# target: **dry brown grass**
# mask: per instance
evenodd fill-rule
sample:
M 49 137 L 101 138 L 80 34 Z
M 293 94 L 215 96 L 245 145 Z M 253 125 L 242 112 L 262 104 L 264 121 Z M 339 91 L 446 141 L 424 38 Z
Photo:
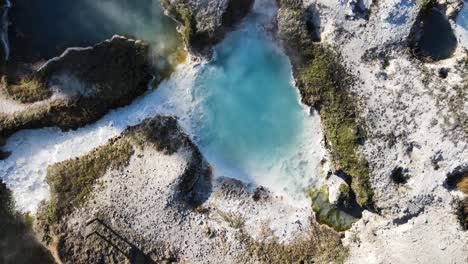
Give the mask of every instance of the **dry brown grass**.
M 299 238 L 287 244 L 279 242 L 276 238 L 271 238 L 260 241 L 255 240 L 248 235 L 242 230 L 237 238 L 246 246 L 248 251 L 257 258 L 260 263 L 343 263 L 348 255 L 348 248 L 344 247 L 341 242 L 340 235 L 330 228 L 313 223 L 310 230 L 305 230 L 302 238 Z
M 465 173 L 465 174 L 462 178 L 457 184 L 457 189 L 461 191 L 467 195 L 468 195 L 468 173 Z
M 241 216 L 237 214 L 226 212 L 220 211 L 222 210 L 217 210 L 218 213 L 221 218 L 229 224 L 229 226 L 235 229 L 239 229 L 244 226 L 245 220 L 242 216 Z
M 51 94 L 49 89 L 44 85 L 36 78 L 30 76 L 26 76 L 21 79 L 18 83 L 13 84 L 5 85 L 4 89 L 6 90 L 7 94 L 11 96 L 15 100 L 17 100 L 23 103 L 31 103 L 47 99 Z
M 106 144 L 79 158 L 70 159 L 62 162 L 57 163 L 48 167 L 46 179 L 50 186 L 51 190 L 51 197 L 47 209 L 47 219 L 49 223 L 57 223 L 63 215 L 68 213 L 75 207 L 79 207 L 89 196 L 96 181 L 105 174 L 109 168 L 116 169 L 124 167 L 134 152 L 133 146 L 126 139 L 120 138 L 113 138 Z

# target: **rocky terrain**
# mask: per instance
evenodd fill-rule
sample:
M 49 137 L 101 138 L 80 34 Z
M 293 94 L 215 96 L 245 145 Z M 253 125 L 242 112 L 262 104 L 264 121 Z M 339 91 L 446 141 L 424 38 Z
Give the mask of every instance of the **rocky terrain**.
M 415 26 L 422 22 L 426 8 L 453 18 L 462 5 L 461 1 L 420 3 L 409 1 L 374 2 L 362 8 L 357 8 L 359 2 L 348 5 L 326 1 L 281 1 L 278 16 L 279 36 L 292 60 L 295 75 L 304 102 L 321 109 L 321 117 L 330 142 L 331 160 L 338 174 L 345 173 L 344 180 L 350 182 L 360 204 L 364 205 L 359 198 L 364 186 L 368 198 L 372 199 L 373 209 L 364 212 L 363 217 L 346 234 L 346 244 L 351 247 L 349 263 L 440 262 L 462 263 L 467 261 L 467 232 L 463 231 L 464 217 L 457 216 L 458 206 L 459 193 L 449 190 L 445 182 L 455 170 L 466 171 L 467 139 L 466 121 L 467 57 L 466 47 L 459 46 L 451 51 L 449 59 L 441 61 L 428 60 L 410 49 Z M 348 130 L 348 135 L 341 134 L 351 121 L 339 121 L 338 126 L 328 119 L 328 115 L 342 117 L 334 111 L 351 113 L 345 115 L 365 125 L 365 142 L 351 147 L 368 160 L 368 173 L 363 169 L 355 173 L 353 162 L 359 166 L 360 162 L 335 154 L 335 150 L 342 151 L 343 143 L 360 142 L 359 129 Z M 316 88 L 327 89 L 334 86 L 333 94 L 340 90 L 348 95 L 335 95 L 330 103 Z M 341 106 L 329 110 L 328 105 L 338 99 L 354 104 L 353 108 Z M 309 80 L 310 75 L 319 77 L 328 75 L 332 82 L 329 87 L 320 80 Z M 346 82 L 340 67 L 332 64 L 341 63 L 353 80 Z M 322 72 L 325 64 L 319 60 L 325 60 L 330 72 Z M 369 182 L 362 185 L 362 178 Z
M 126 129 L 118 136 L 83 156 L 66 160 L 49 166 L 46 179 L 50 187 L 50 198 L 42 204 L 36 216 L 35 229 L 57 263 L 405 263 L 466 263 L 468 259 L 468 189 L 468 132 L 467 128 L 468 44 L 457 38 L 455 21 L 463 6 L 460 0 L 401 0 L 381 1 L 277 0 L 270 24 L 264 28 L 290 59 L 293 77 L 304 105 L 319 113 L 327 152 L 322 162 L 323 175 L 309 191 L 311 208 L 300 206 L 264 187 L 226 177 L 213 177 L 211 166 L 175 116 L 158 115 Z M 20 129 L 50 126 L 73 129 L 95 121 L 111 109 L 126 104 L 145 92 L 151 79 L 157 84 L 171 71 L 156 71 L 147 60 L 147 44 L 117 36 L 93 47 L 68 49 L 64 54 L 47 62 L 25 79 L 12 84 L 4 77 L 0 101 L 0 135 L 2 140 Z M 255 1 L 205 1 L 161 0 L 166 13 L 178 22 L 187 49 L 192 55 L 210 59 L 214 46 L 247 15 Z M 267 0 L 258 0 L 254 5 L 273 4 Z M 4 192 L 0 184 L 0 199 Z M 441 45 L 433 45 L 436 38 Z
M 50 60 L 36 71 L 21 78 L 18 82 L 10 81 L 5 76 L 2 83 L 0 107 L 0 137 L 6 138 L 15 132 L 21 129 L 55 126 L 65 129 L 73 129 L 97 120 L 111 109 L 128 104 L 133 99 L 142 94 L 148 89 L 150 81 L 154 79 L 156 85 L 168 74 L 161 70 L 160 75 L 152 76 L 155 71 L 148 59 L 148 47 L 145 43 L 122 37 L 116 36 L 111 39 L 89 48 L 71 48 L 67 50 L 60 56 Z
M 283 262 L 312 261 L 326 262 L 345 257 L 346 250 L 342 247 L 338 234 L 326 226 L 318 226 L 310 217 L 310 212 L 300 208 L 295 208 L 262 187 L 253 188 L 240 181 L 228 178 L 212 179 L 210 167 L 203 159 L 197 148 L 177 124 L 177 119 L 173 117 L 158 116 L 126 130 L 120 137 L 113 139 L 107 144 L 80 158 L 66 161 L 49 167 L 47 176 L 52 192 L 51 200 L 40 210 L 38 217 L 39 230 L 45 231 L 44 237 L 55 249 L 59 258 L 65 263 L 121 263 L 128 259 L 131 263 L 177 262 L 216 263 L 222 262 L 233 263 Z
M 252 7 L 254 0 L 232 0 L 210 1 L 174 0 L 162 0 L 161 3 L 166 10 L 168 15 L 181 24 L 181 33 L 188 49 L 192 53 L 198 56 L 211 56 L 212 52 L 210 46 L 215 44 L 222 40 L 225 34 L 244 18 Z
M 52 263 L 52 256 L 36 237 L 32 229 L 32 224 L 34 220 L 31 215 L 23 215 L 16 212 L 14 202 L 10 191 L 2 181 L 0 181 L 0 261 L 3 263 L 32 263 L 45 264 Z

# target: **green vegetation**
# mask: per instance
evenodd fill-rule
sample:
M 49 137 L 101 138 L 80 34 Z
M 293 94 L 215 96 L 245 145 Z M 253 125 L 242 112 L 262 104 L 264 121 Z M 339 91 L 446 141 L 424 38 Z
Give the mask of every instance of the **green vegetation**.
M 160 116 L 160 117 L 146 120 L 140 124 L 126 129 L 123 134 L 123 137 L 129 139 L 132 145 L 141 147 L 146 145 L 150 145 L 150 147 L 155 149 L 168 155 L 170 155 L 178 151 L 179 148 L 184 146 L 192 148 L 193 144 L 188 137 L 180 128 L 177 122 L 177 118 L 172 116 Z
M 186 7 L 182 7 L 179 11 L 184 24 L 182 32 L 182 36 L 187 46 L 188 45 L 192 42 L 192 40 L 196 31 L 196 22 L 195 20 Z
M 47 174 L 47 181 L 51 189 L 51 198 L 46 209 L 46 215 L 48 223 L 56 223 L 63 215 L 68 213 L 75 207 L 81 206 L 88 198 L 97 179 L 103 176 L 109 168 L 114 169 L 119 169 L 126 165 L 129 159 L 134 152 L 133 146 L 125 138 L 117 138 L 112 140 L 107 144 L 96 149 L 90 153 L 79 158 L 67 160 L 48 167 Z
M 244 226 L 245 220 L 242 216 L 232 213 L 226 212 L 220 211 L 222 210 L 217 210 L 218 213 L 223 220 L 229 223 L 230 227 L 234 228 L 235 229 L 239 229 Z
M 363 127 L 358 120 L 356 114 L 356 107 L 352 97 L 346 90 L 353 82 L 352 78 L 346 71 L 345 67 L 339 63 L 340 59 L 338 55 L 331 49 L 321 44 L 314 44 L 309 47 L 304 49 L 302 56 L 302 62 L 298 64 L 296 77 L 303 101 L 307 104 L 316 108 L 320 113 L 321 119 L 325 129 L 325 138 L 332 157 L 335 170 L 341 170 L 351 177 L 351 188 L 356 194 L 357 201 L 362 207 L 373 208 L 373 204 L 372 200 L 373 194 L 369 181 L 369 168 L 367 160 L 358 153 L 359 145 L 366 139 L 366 133 Z
M 359 218 L 352 215 L 343 209 L 338 207 L 338 206 L 330 203 L 328 197 L 329 193 L 327 188 L 324 188 L 314 191 L 309 190 L 308 195 L 310 196 L 312 204 L 312 208 L 315 214 L 317 222 L 321 224 L 325 224 L 331 227 L 337 231 L 344 231 L 350 228 L 352 224 L 358 220 Z M 340 187 L 340 191 L 345 195 L 350 195 L 344 192 L 349 191 L 349 187 L 343 183 Z
M 460 223 L 464 230 L 468 230 L 468 171 L 464 170 L 460 170 L 462 171 L 455 172 L 448 175 L 446 182 L 448 189 L 455 189 L 465 194 L 465 197 L 459 203 L 457 213 Z
M 339 189 L 340 193 L 344 193 L 348 194 L 350 191 L 350 190 L 349 186 L 345 184 L 341 184 L 339 187 Z
M 452 117 L 455 118 L 455 123 L 460 124 L 463 129 L 465 137 L 468 141 L 468 116 L 464 111 L 463 105 L 465 104 L 466 98 L 468 91 L 468 73 L 468 56 L 468 50 L 465 50 L 464 58 L 458 62 L 457 69 L 464 72 L 463 79 L 460 84 L 456 85 L 452 88 L 455 92 L 452 96 L 448 97 L 448 102 L 447 107 L 449 111 L 453 114 Z
M 361 243 L 361 238 L 360 240 L 359 234 L 356 230 L 352 230 L 351 232 L 350 230 L 350 240 L 352 243 L 359 244 Z
M 385 69 L 389 66 L 390 66 L 390 63 L 388 58 L 384 58 L 382 61 L 382 68 Z
M 162 5 L 169 13 L 173 17 L 182 24 L 182 28 L 181 32 L 183 39 L 185 43 L 188 47 L 191 45 L 194 35 L 196 31 L 196 23 L 195 19 L 190 12 L 189 9 L 186 5 L 182 4 L 177 5 L 173 4 L 168 0 L 161 0 Z
M 44 264 L 50 264 L 54 263 L 52 257 L 46 249 L 35 239 L 35 235 L 32 231 L 33 219 L 29 214 L 21 214 L 15 211 L 12 195 L 4 183 L 0 181 L 0 263 L 9 264 L 27 264 L 31 263 Z
M 51 94 L 50 90 L 42 83 L 37 78 L 30 76 L 26 76 L 21 79 L 18 83 L 12 84 L 8 84 L 4 83 L 4 89 L 8 95 L 9 95 L 15 100 L 17 100 L 23 103 L 31 103 L 43 100 L 48 98 Z
M 8 157 L 10 154 L 9 152 L 3 151 L 1 149 L 5 144 L 6 142 L 5 137 L 4 139 L 1 135 L 0 138 L 0 160 L 2 160 Z M 1 114 L 0 116 L 0 121 L 1 119 Z M 1 121 L 0 123 L 1 125 Z
M 22 111 L 11 114 L 6 114 L 0 113 L 0 135 L 4 140 L 16 132 L 23 129 L 30 129 L 55 126 L 65 130 L 78 128 L 82 126 L 97 120 L 111 108 L 115 106 L 112 102 L 102 101 L 101 98 L 75 98 L 67 101 L 55 100 L 46 104 L 41 104 L 33 105 Z M 129 102 L 132 98 L 120 98 L 119 104 L 125 103 Z
M 303 238 L 297 239 L 287 244 L 281 243 L 275 238 L 267 238 L 261 241 L 255 240 L 248 235 L 242 230 L 238 236 L 239 241 L 243 243 L 251 254 L 256 256 L 261 263 L 271 263 L 275 264 L 290 263 L 343 263 L 348 255 L 348 249 L 342 245 L 339 234 L 325 226 L 319 226 L 316 224 L 312 224 L 311 230 L 305 231 Z

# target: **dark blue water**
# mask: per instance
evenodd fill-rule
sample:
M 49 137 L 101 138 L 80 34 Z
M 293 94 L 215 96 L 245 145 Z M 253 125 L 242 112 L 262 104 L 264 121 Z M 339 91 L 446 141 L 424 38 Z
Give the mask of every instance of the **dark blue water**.
M 58 55 L 68 47 L 83 46 L 89 46 L 109 38 L 115 34 L 119 34 L 144 40 L 151 43 L 155 51 L 162 51 L 174 48 L 179 41 L 175 23 L 169 18 L 164 15 L 159 0 L 66 0 L 18 0 L 13 3 L 9 16 L 12 23 L 10 30 L 10 38 L 13 57 L 18 60 L 28 62 L 33 62 L 43 59 L 48 59 Z

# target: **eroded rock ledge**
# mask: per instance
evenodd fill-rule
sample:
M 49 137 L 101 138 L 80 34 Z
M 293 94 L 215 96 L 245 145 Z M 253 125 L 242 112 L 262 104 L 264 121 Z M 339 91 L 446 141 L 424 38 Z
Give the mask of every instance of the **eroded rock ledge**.
M 368 162 L 358 151 L 360 146 L 366 138 L 365 128 L 357 115 L 356 103 L 348 89 L 354 84 L 354 78 L 341 63 L 340 55 L 331 47 L 321 42 L 318 30 L 310 20 L 308 10 L 303 6 L 302 1 L 278 1 L 280 8 L 278 12 L 278 36 L 287 54 L 291 59 L 293 74 L 303 102 L 319 111 L 324 129 L 325 140 L 331 156 L 334 173 L 341 176 L 351 188 L 348 197 L 356 200 L 359 205 L 368 209 L 373 209 L 373 192 L 369 180 L 370 174 Z M 333 210 L 328 217 L 318 217 L 324 222 L 340 230 L 345 226 L 349 227 L 349 223 L 343 226 L 342 221 L 328 219 L 335 218 L 335 213 L 340 214 L 338 210 Z
M 244 18 L 253 6 L 254 0 L 221 0 L 213 1 L 209 0 L 205 1 L 195 0 L 161 0 L 162 5 L 166 10 L 168 15 L 181 24 L 182 27 L 181 32 L 188 50 L 194 55 L 208 57 L 212 54 L 211 46 L 222 40 L 225 34 Z
M 301 262 L 328 263 L 346 258 L 347 249 L 342 246 L 339 234 L 325 226 L 319 226 L 311 217 L 308 209 L 295 207 L 261 187 L 255 189 L 238 180 L 227 178 L 212 179 L 210 166 L 206 163 L 196 147 L 178 125 L 176 117 L 158 116 L 124 131 L 122 135 L 82 157 L 65 161 L 49 167 L 47 179 L 51 187 L 51 199 L 40 208 L 37 218 L 37 227 L 43 234 L 44 241 L 54 248 L 63 263 L 120 263 L 136 261 L 140 263 L 181 262 L 204 263 L 288 263 Z
M 118 36 L 114 36 L 113 38 L 88 48 L 71 48 L 67 50 L 59 57 L 52 59 L 18 85 L 12 87 L 4 83 L 4 91 L 6 90 L 7 95 L 25 103 L 23 110 L 8 114 L 0 113 L 0 137 L 7 138 L 18 130 L 54 126 L 64 129 L 74 129 L 97 120 L 111 109 L 123 106 L 129 103 L 136 97 L 144 93 L 148 88 L 149 83 L 154 76 L 156 83 L 166 76 L 168 72 L 154 70 L 148 60 L 148 47 L 145 43 Z
M 284 0 L 278 15 L 278 26 L 281 40 L 289 42 L 280 31 L 290 34 L 297 43 L 306 43 L 297 48 L 292 45 L 284 45 L 294 67 L 294 73 L 305 102 L 323 104 L 330 93 L 339 106 L 331 108 L 332 113 L 355 109 L 355 115 L 350 115 L 354 121 L 358 115 L 365 121 L 366 130 L 364 143 L 354 145 L 362 157 L 368 159 L 368 182 L 373 192 L 372 199 L 377 212 L 363 210 L 361 219 L 354 223 L 346 233 L 344 243 L 350 247 L 350 257 L 345 261 L 349 263 L 375 262 L 392 263 L 404 261 L 413 262 L 462 262 L 466 261 L 466 233 L 463 229 L 465 216 L 464 201 L 465 180 L 459 179 L 448 191 L 443 182 L 460 167 L 466 168 L 467 145 L 466 140 L 466 95 L 463 91 L 466 86 L 467 52 L 461 41 L 448 56 L 438 61 L 419 59 L 412 54 L 409 35 L 425 5 L 434 1 L 373 1 L 368 7 L 368 16 L 349 16 L 354 1 L 292 1 Z M 347 192 L 340 181 L 330 182 L 338 177 L 330 173 L 324 183 L 330 187 L 311 194 L 314 200 L 323 201 L 322 197 L 327 197 L 336 206 Z M 334 208 L 329 208 L 316 208 L 321 221 L 334 226 Z M 319 89 L 339 85 L 347 95 L 338 97 L 339 89 Z M 342 67 L 353 78 L 332 78 L 342 74 Z M 305 90 L 299 86 L 313 83 L 312 89 Z M 460 1 L 437 1 L 449 3 L 451 7 Z M 323 123 L 325 131 L 329 129 L 326 119 Z M 313 37 L 320 37 L 320 43 L 314 42 Z M 335 159 L 332 145 L 330 158 Z M 352 123 L 343 121 L 345 127 Z M 351 188 L 359 195 L 351 183 Z M 330 134 L 326 132 L 327 141 Z M 324 94 L 320 91 L 331 91 Z M 337 61 L 341 66 L 335 66 Z

